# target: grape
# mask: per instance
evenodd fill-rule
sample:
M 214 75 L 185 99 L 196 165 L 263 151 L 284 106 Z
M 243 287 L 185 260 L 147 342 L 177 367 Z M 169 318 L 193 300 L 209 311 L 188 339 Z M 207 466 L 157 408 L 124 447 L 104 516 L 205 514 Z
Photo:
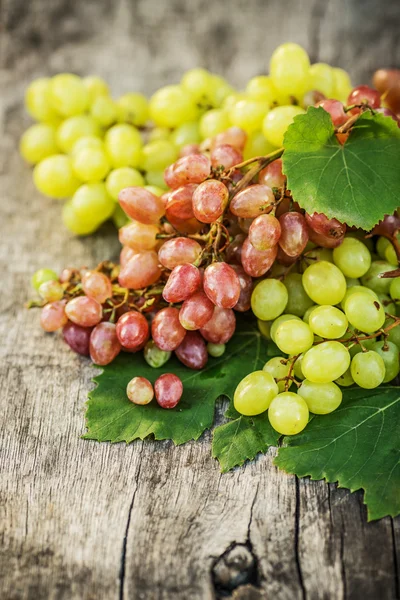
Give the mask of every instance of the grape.
M 391 279 L 389 278 L 382 278 L 378 276 L 381 274 L 389 271 L 393 271 L 395 267 L 384 261 L 373 261 L 369 269 L 365 275 L 361 279 L 362 285 L 371 289 L 376 293 L 388 294 L 390 289 Z
M 228 112 L 224 110 L 220 109 L 214 109 L 208 111 L 201 117 L 199 125 L 200 133 L 203 140 L 208 138 L 212 138 L 228 129 L 232 124 L 230 120 Z
M 210 174 L 211 164 L 209 158 L 200 154 L 193 154 L 179 159 L 167 168 L 164 174 L 164 178 L 167 185 L 173 189 L 175 189 L 189 183 L 200 183 L 206 179 Z
M 127 386 L 126 391 L 128 399 L 135 404 L 142 405 L 146 405 L 151 402 L 154 396 L 154 393 L 152 385 L 149 380 L 143 377 L 135 377 L 130 380 Z
M 170 409 L 175 407 L 179 402 L 183 393 L 183 385 L 179 377 L 171 373 L 165 373 L 158 378 L 155 382 L 154 387 L 157 402 L 163 409 Z
M 58 153 L 56 138 L 55 128 L 49 124 L 39 123 L 28 128 L 21 138 L 19 149 L 22 156 L 29 164 L 36 164 L 47 157 Z
M 241 380 L 234 393 L 234 407 L 239 413 L 247 416 L 251 416 L 260 414 L 266 411 L 269 407 L 271 403 L 278 393 L 278 387 L 272 375 L 268 372 L 259 370 L 251 373 Z
M 393 380 L 399 374 L 400 370 L 399 348 L 393 342 L 387 341 L 375 342 L 371 345 L 371 350 L 376 352 L 380 355 L 384 362 L 385 368 L 385 376 L 382 383 L 387 383 Z
M 345 372 L 345 373 L 335 380 L 335 383 L 343 387 L 348 387 L 354 384 L 354 380 L 352 376 L 351 375 L 351 371 L 350 366 Z
M 239 312 L 244 312 L 250 309 L 251 305 L 251 297 L 253 289 L 253 281 L 250 275 L 248 275 L 240 265 L 230 265 L 237 275 L 239 280 L 240 286 L 240 294 L 239 299 L 233 309 Z
M 97 225 L 106 220 L 112 215 L 115 208 L 115 204 L 108 194 L 104 183 L 100 182 L 96 183 L 91 182 L 80 186 L 71 199 L 71 205 L 76 216 L 83 221 Z
M 83 327 L 92 327 L 98 324 L 102 318 L 102 305 L 96 300 L 86 296 L 80 296 L 68 301 L 65 307 L 65 312 L 69 320 Z
M 253 292 L 251 300 L 251 304 L 253 312 L 257 318 L 266 321 L 275 319 L 284 311 L 288 301 L 288 293 L 284 284 L 276 279 L 265 279 L 257 284 Z
M 244 161 L 254 157 L 259 156 L 264 156 L 274 151 L 276 147 L 267 141 L 262 131 L 257 131 L 249 135 L 243 153 Z M 258 183 L 266 183 L 261 181 Z
M 182 147 L 179 153 L 179 158 L 195 154 L 201 154 L 201 152 L 198 144 L 189 144 Z
M 397 114 L 400 110 L 400 74 L 398 69 L 380 69 L 375 72 L 373 79 L 373 83 L 377 90 L 383 95 L 385 104 Z
M 197 184 L 187 184 L 175 190 L 169 194 L 165 207 L 167 219 L 174 221 L 176 219 L 185 221 L 194 218 L 193 201 L 194 192 L 198 188 Z
M 384 381 L 385 375 L 385 364 L 381 355 L 374 351 L 370 350 L 371 351 L 361 352 L 355 355 L 351 362 L 351 374 L 356 384 L 365 389 L 372 389 L 377 387 Z
M 279 433 L 283 435 L 295 435 L 304 429 L 308 422 L 309 416 L 309 412 L 307 404 L 303 398 L 296 393 L 288 392 L 283 392 L 276 396 L 271 403 L 268 412 L 269 421 L 272 427 Z
M 143 95 L 139 93 L 126 93 L 117 100 L 118 120 L 123 123 L 128 123 L 137 127 L 144 126 L 148 120 L 149 114 L 149 110 L 147 98 Z
M 320 383 L 315 383 L 315 382 L 304 380 L 297 393 L 306 401 L 309 411 L 315 414 L 328 414 L 336 410 L 341 403 L 342 399 L 342 393 L 339 387 L 334 382 Z
M 285 381 L 283 379 L 288 377 L 290 369 L 290 364 L 287 360 L 280 357 L 274 357 L 267 362 L 263 367 L 263 371 L 270 373 L 277 383 L 278 389 L 279 392 L 283 392 L 285 388 Z M 283 381 L 276 381 L 276 380 L 281 379 Z
M 96 98 L 103 96 L 109 96 L 109 89 L 107 83 L 101 78 L 97 76 L 86 76 L 82 81 L 88 92 L 89 96 L 90 104 L 94 102 Z
M 75 153 L 72 159 L 72 164 L 75 175 L 82 181 L 87 182 L 92 182 L 99 181 L 105 178 L 110 169 L 110 166 L 105 152 L 99 149 L 93 149 L 87 148 Z
M 136 167 L 140 165 L 141 157 L 141 152 L 142 142 L 140 134 L 133 126 L 126 124 L 119 124 L 112 127 L 108 130 L 105 136 L 105 146 L 112 168 L 127 167 Z
M 241 290 L 239 278 L 233 268 L 229 265 L 223 262 L 210 264 L 205 270 L 204 277 L 204 290 L 207 295 L 214 304 L 222 308 L 233 308 L 238 302 Z
M 199 269 L 191 264 L 182 264 L 184 265 L 179 265 L 173 269 L 165 286 L 163 292 L 163 298 L 168 302 L 176 303 L 184 301 L 192 295 L 199 287 L 201 283 L 201 278 Z
M 87 235 L 92 233 L 98 228 L 99 224 L 98 220 L 93 220 L 93 215 L 85 220 L 82 220 L 82 218 L 76 214 L 71 201 L 69 201 L 64 204 L 62 211 L 62 219 L 65 226 L 73 233 L 77 235 Z
M 121 269 L 118 279 L 121 286 L 124 287 L 135 290 L 145 288 L 157 282 L 161 274 L 157 253 L 153 251 L 142 251 L 133 255 L 127 263 Z
M 311 214 L 306 213 L 305 216 L 308 225 L 312 230 L 321 235 L 328 238 L 338 239 L 342 239 L 346 231 L 346 225 L 341 223 L 335 218 L 330 219 L 322 213 L 316 213 Z
M 198 291 L 189 298 L 185 300 L 179 312 L 179 319 L 182 326 L 187 330 L 196 330 L 204 327 L 213 315 L 214 309 L 215 307 L 213 303 L 203 291 Z
M 359 278 L 366 274 L 371 265 L 371 255 L 368 249 L 359 239 L 348 237 L 344 239 L 341 245 L 333 250 L 333 261 L 346 277 Z
M 100 126 L 107 128 L 111 126 L 116 123 L 118 116 L 117 106 L 115 102 L 110 97 L 104 96 L 98 96 L 93 102 L 90 108 L 90 113 L 91 117 L 95 119 Z
M 57 122 L 58 116 L 51 103 L 51 95 L 50 91 L 51 85 L 51 80 L 48 78 L 40 78 L 33 81 L 28 87 L 25 93 L 25 107 L 30 115 L 36 120 L 41 122 L 50 123 Z
M 343 104 L 340 101 L 332 99 L 325 99 L 318 103 L 318 106 L 323 108 L 327 112 L 329 113 L 332 119 L 333 124 L 335 127 L 339 127 L 347 121 L 348 117 L 345 112 Z
M 322 248 L 332 249 L 338 247 L 342 242 L 344 238 L 344 233 L 342 237 L 336 237 L 326 236 L 322 234 L 315 232 L 312 228 L 308 228 L 309 241 L 318 246 Z
M 200 329 L 201 335 L 209 342 L 217 344 L 226 344 L 234 334 L 236 326 L 236 318 L 232 309 L 228 309 L 217 307 L 215 307 L 213 315 L 206 325 Z
M 168 362 L 171 356 L 171 352 L 160 349 L 153 340 L 149 340 L 146 344 L 144 350 L 144 358 L 147 363 L 150 366 L 154 368 L 159 368 Z
M 392 278 L 390 281 L 390 289 L 389 287 L 390 296 L 393 300 L 398 301 L 400 300 L 400 277 L 395 277 L 397 278 Z
M 212 100 L 213 90 L 213 81 L 212 74 L 207 70 L 200 68 L 195 68 L 186 72 L 182 78 L 181 83 L 182 87 L 189 93 L 195 102 L 200 103 L 210 104 Z
M 346 292 L 346 281 L 344 276 L 340 270 L 334 265 L 326 261 L 320 261 L 309 266 L 305 271 L 302 278 L 302 283 L 307 294 L 315 303 L 323 305 L 329 304 L 334 305 L 340 303 Z
M 86 271 L 82 277 L 82 288 L 87 297 L 91 297 L 101 304 L 103 304 L 106 300 L 112 296 L 112 285 L 110 279 L 104 274 L 98 271 Z
M 145 317 L 139 311 L 128 311 L 119 318 L 116 325 L 116 334 L 121 345 L 125 348 L 135 351 L 140 350 L 146 343 L 149 337 L 149 326 Z
M 328 339 L 338 339 L 343 337 L 347 331 L 348 323 L 347 318 L 343 312 L 337 308 L 329 305 L 322 305 L 315 308 L 309 316 L 309 324 L 311 329 L 315 334 Z
M 396 251 L 392 243 L 389 243 L 386 248 L 384 257 L 388 263 L 392 265 L 393 266 L 397 267 L 399 262 L 397 256 Z
M 300 321 L 301 319 L 295 315 L 285 313 L 275 319 L 274 320 L 271 325 L 269 335 L 270 333 L 270 337 L 275 343 L 275 335 L 278 328 L 281 324 L 287 321 L 292 320 L 296 320 Z
M 44 159 L 35 166 L 33 173 L 34 184 L 39 191 L 46 196 L 58 199 L 66 198 L 70 196 L 76 191 L 80 184 L 73 172 L 72 165 L 70 158 L 61 154 L 55 154 Z
M 257 319 L 257 323 L 259 331 L 260 331 L 261 335 L 267 339 L 271 339 L 270 333 L 271 325 L 271 321 L 263 321 L 259 319 Z
M 241 230 L 243 232 L 247 234 L 248 234 L 250 227 L 254 219 L 248 218 L 246 219 L 242 218 L 238 218 L 237 220 L 237 224 Z
M 57 113 L 63 117 L 68 117 L 84 113 L 88 106 L 89 102 L 89 95 L 87 90 L 81 79 L 77 75 L 66 73 L 62 73 L 52 77 L 50 85 L 50 93 L 51 105 Z
M 262 125 L 262 130 L 265 137 L 269 143 L 276 147 L 282 147 L 284 135 L 287 129 L 297 115 L 306 113 L 303 109 L 297 106 L 278 106 L 267 113 Z
M 351 82 L 348 73 L 342 69 L 338 68 L 333 68 L 334 82 L 334 90 L 333 97 L 342 101 L 342 102 L 346 102 L 348 95 L 352 88 Z
M 314 339 L 314 335 L 308 324 L 298 319 L 291 319 L 280 324 L 275 333 L 274 340 L 279 349 L 286 354 L 291 354 L 295 355 L 307 351 L 313 345 Z
M 266 101 L 250 97 L 246 97 L 237 101 L 231 108 L 229 112 L 230 121 L 233 125 L 241 128 L 248 134 L 250 134 L 261 129 L 264 118 L 269 108 L 269 103 L 265 102 Z
M 87 115 L 78 115 L 67 119 L 60 125 L 57 131 L 57 143 L 61 150 L 66 153 L 72 152 L 77 142 L 80 139 L 84 137 L 95 137 L 100 138 L 101 132 L 99 125 L 93 118 Z
M 193 146 L 197 146 L 201 141 L 198 121 L 184 123 L 174 130 L 169 137 L 170 141 L 174 144 L 176 148 L 181 149 L 187 148 L 189 145 Z
M 64 290 L 62 285 L 57 281 L 51 280 L 53 281 L 46 281 L 42 283 L 39 287 L 38 292 L 41 298 L 47 302 L 54 302 L 62 299 L 64 295 Z
M 40 322 L 41 326 L 45 331 L 49 332 L 53 332 L 63 327 L 68 322 L 68 318 L 65 312 L 65 306 L 66 304 L 64 300 L 51 303 L 45 305 L 42 309 L 40 318 Z
M 165 182 L 164 177 L 164 172 L 162 171 L 147 171 L 145 175 L 147 185 L 144 187 L 148 188 L 150 186 L 157 186 L 155 187 L 160 188 L 164 191 L 163 192 L 167 190 L 168 187 Z
M 289 357 L 289 358 L 294 360 L 293 371 L 294 376 L 299 380 L 304 380 L 305 378 L 304 374 L 303 374 L 301 366 L 302 366 L 302 362 L 304 355 L 305 354 L 300 354 L 299 356 L 295 357 Z
M 83 137 L 79 137 L 74 143 L 72 149 L 70 153 L 72 158 L 78 153 L 82 150 L 86 149 L 105 150 L 104 141 L 98 137 L 94 135 L 84 135 Z
M 138 187 L 129 187 L 122 190 L 121 191 L 118 196 L 119 202 L 122 208 L 129 217 L 147 225 L 158 223 L 158 222 L 165 212 L 163 200 L 156 196 L 144 188 Z
M 344 374 L 350 365 L 350 354 L 346 347 L 339 342 L 335 341 L 327 341 L 319 344 L 313 347 L 304 354 L 301 366 L 302 371 L 306 379 L 316 383 L 325 383 L 333 381 L 337 379 Z
M 274 86 L 270 77 L 264 76 L 257 76 L 249 80 L 246 87 L 246 93 L 251 97 L 263 101 L 269 105 L 273 103 L 275 94 L 275 90 Z
M 211 163 L 214 168 L 218 168 L 229 169 L 243 161 L 243 156 L 241 152 L 232 146 L 225 144 L 214 147 L 211 152 L 210 159 L 211 157 Z
M 392 301 L 392 300 L 389 295 L 382 294 L 378 294 L 378 297 L 379 301 L 382 305 L 385 312 L 394 315 L 396 314 L 396 303 Z
M 378 300 L 378 296 L 371 289 L 360 285 L 356 285 L 347 289 L 346 293 L 343 299 L 340 304 L 340 305 L 344 311 L 346 300 L 352 295 L 359 292 L 365 293 L 370 296 L 377 300 Z
M 347 104 L 350 105 L 368 104 L 372 108 L 379 108 L 381 104 L 381 97 L 379 92 L 365 85 L 361 85 L 354 88 L 349 95 L 347 100 Z M 361 109 L 353 109 L 350 114 L 356 114 Z
M 258 183 L 269 186 L 271 189 L 275 188 L 282 189 L 286 182 L 286 176 L 282 172 L 282 159 L 276 159 L 268 165 L 264 169 L 260 171 L 258 178 Z
M 226 260 L 230 263 L 236 263 L 241 264 L 241 255 L 244 239 L 245 241 L 246 237 L 243 233 L 239 233 L 233 237 L 232 241 L 227 247 L 225 251 Z
M 308 73 L 309 79 L 309 87 L 313 89 L 323 93 L 327 98 L 331 97 L 334 91 L 335 84 L 333 70 L 331 66 L 325 63 L 316 63 L 311 65 Z
M 188 331 L 180 346 L 176 349 L 175 353 L 178 359 L 186 366 L 195 370 L 200 370 L 204 368 L 208 360 L 208 355 L 205 342 L 201 335 L 196 331 Z
M 302 282 L 302 275 L 298 273 L 290 273 L 284 278 L 284 283 L 288 292 L 288 302 L 286 306 L 286 312 L 302 317 L 311 306 L 313 306 L 313 302 L 309 297 L 305 291 Z
M 387 235 L 391 236 L 394 235 L 396 231 L 400 229 L 400 219 L 397 215 L 386 215 L 383 220 L 376 225 L 372 231 L 373 235 Z
M 270 212 L 272 204 L 276 201 L 271 188 L 265 185 L 255 184 L 247 187 L 233 197 L 230 204 L 230 210 L 235 216 L 243 218 L 254 218 L 263 213 Z
M 114 323 L 108 322 L 102 322 L 95 326 L 90 336 L 90 357 L 93 362 L 98 365 L 106 365 L 112 362 L 120 352 L 121 346 L 116 333 L 116 327 Z
M 216 344 L 209 342 L 207 345 L 207 351 L 210 356 L 217 358 L 222 356 L 225 352 L 226 348 L 225 344 Z
M 192 97 L 182 86 L 176 85 L 168 85 L 157 90 L 150 100 L 149 108 L 150 110 L 150 116 L 157 126 L 163 127 L 174 128 L 185 122 L 197 120 L 198 110 Z
M 41 268 L 35 272 L 31 279 L 31 284 L 34 289 L 38 290 L 40 286 L 44 283 L 48 281 L 55 281 L 58 279 L 57 275 L 53 270 L 45 268 Z
M 281 235 L 278 242 L 283 251 L 290 257 L 296 257 L 300 255 L 306 247 L 308 240 L 308 233 L 305 218 L 300 213 L 294 212 L 287 212 L 280 216 L 279 220 L 281 228 Z
M 249 241 L 254 248 L 259 251 L 265 251 L 277 245 L 281 235 L 281 226 L 279 220 L 274 216 L 270 214 L 263 214 L 256 217 L 252 222 L 249 229 Z
M 229 128 L 225 131 L 221 133 L 217 134 L 213 140 L 213 150 L 219 146 L 228 145 L 242 152 L 244 149 L 247 139 L 247 135 L 245 131 L 238 127 L 234 126 Z
M 200 184 L 195 190 L 193 194 L 193 212 L 195 217 L 202 223 L 211 223 L 217 220 L 223 213 L 227 205 L 229 193 L 227 187 L 221 182 L 217 180 L 211 179 Z
M 302 96 L 309 82 L 309 74 L 310 64 L 308 56 L 305 50 L 297 44 L 291 43 L 286 43 L 279 46 L 273 53 L 270 60 L 270 74 L 271 80 L 274 85 L 281 93 L 288 94 L 293 94 L 298 97 Z
M 161 247 L 158 252 L 159 262 L 168 269 L 172 270 L 177 266 L 189 263 L 193 264 L 199 259 L 202 249 L 198 242 L 189 238 L 182 237 L 178 237 L 166 241 Z
M 186 334 L 186 329 L 181 325 L 179 310 L 173 307 L 168 307 L 158 311 L 152 322 L 151 329 L 152 337 L 159 349 L 166 351 L 174 351 L 182 342 Z
M 159 228 L 155 225 L 145 225 L 139 222 L 133 221 L 119 229 L 119 240 L 121 244 L 137 250 L 153 250 L 159 241 L 155 238 L 159 232 Z
M 143 154 L 141 166 L 146 171 L 162 171 L 169 165 L 175 161 L 178 157 L 178 152 L 174 144 L 168 140 L 155 140 L 157 141 L 150 142 L 143 147 Z
M 309 320 L 312 313 L 315 308 L 317 308 L 318 305 L 311 305 L 306 311 L 304 314 L 303 319 L 304 322 L 309 323 Z
M 345 313 L 351 325 L 357 329 L 366 333 L 371 333 L 377 331 L 384 325 L 385 319 L 385 313 L 383 308 L 379 301 L 373 297 L 362 292 L 355 292 L 348 297 L 345 303 Z
M 64 340 L 74 352 L 84 356 L 89 356 L 89 350 L 90 336 L 93 328 L 82 327 L 72 322 L 67 322 L 62 331 Z
M 333 263 L 333 254 L 331 249 L 320 247 L 322 248 L 314 248 L 306 252 L 305 256 L 307 264 L 312 261 L 312 264 L 319 261 L 324 261 L 328 262 Z

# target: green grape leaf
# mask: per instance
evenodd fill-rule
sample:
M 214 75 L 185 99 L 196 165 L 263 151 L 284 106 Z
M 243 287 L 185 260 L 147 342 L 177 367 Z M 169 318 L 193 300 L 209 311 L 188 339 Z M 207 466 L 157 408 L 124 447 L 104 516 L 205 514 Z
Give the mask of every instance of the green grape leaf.
M 220 395 L 232 396 L 239 381 L 250 372 L 262 368 L 268 358 L 269 344 L 260 334 L 255 321 L 242 317 L 238 319 L 236 333 L 228 343 L 225 354 L 219 358 L 210 358 L 206 367 L 200 371 L 193 371 L 184 366 L 174 357 L 160 369 L 154 369 L 146 363 L 141 353 L 133 354 L 120 354 L 114 362 L 103 368 L 103 372 L 94 379 L 98 386 L 89 394 L 86 416 L 88 432 L 82 437 L 99 441 L 130 442 L 136 439 L 143 439 L 152 434 L 156 440 L 170 439 L 178 445 L 200 437 L 204 430 L 212 426 L 216 401 Z M 131 403 L 126 396 L 126 386 L 134 376 L 144 376 L 153 383 L 161 374 L 172 371 L 182 379 L 184 391 L 181 401 L 175 409 L 162 409 L 154 400 L 146 406 L 139 406 Z
M 368 509 L 368 520 L 378 519 L 388 515 L 394 517 L 400 513 L 400 446 L 399 442 L 400 420 L 400 387 L 385 387 L 372 390 L 365 390 L 358 388 L 346 390 L 343 395 L 343 401 L 340 407 L 329 415 L 315 416 L 304 431 L 294 437 L 285 437 L 274 464 L 290 473 L 302 477 L 309 476 L 314 480 L 325 479 L 329 482 L 338 482 L 339 486 L 354 491 L 364 489 L 364 501 Z
M 345 144 L 341 145 L 336 138 L 332 121 L 330 115 L 322 108 L 310 107 L 306 114 L 296 116 L 293 123 L 288 128 L 284 138 L 283 170 L 287 177 L 287 184 L 295 200 L 309 213 L 323 213 L 327 216 L 368 231 L 387 214 L 392 214 L 400 204 L 400 130 L 394 120 L 379 113 L 373 114 L 369 111 L 364 112 L 355 123 Z

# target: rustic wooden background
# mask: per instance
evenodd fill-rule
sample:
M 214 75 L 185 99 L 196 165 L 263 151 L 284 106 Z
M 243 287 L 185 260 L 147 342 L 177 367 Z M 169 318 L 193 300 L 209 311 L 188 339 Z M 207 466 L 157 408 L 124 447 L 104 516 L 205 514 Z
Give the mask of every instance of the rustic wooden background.
M 34 189 L 29 171 L 17 154 L 18 138 L 29 122 L 22 105 L 23 89 L 32 78 L 63 70 L 104 75 L 116 94 L 135 89 L 149 93 L 164 83 L 177 81 L 186 68 L 201 64 L 223 74 L 240 87 L 251 76 L 265 71 L 271 51 L 283 40 L 300 41 L 309 51 L 312 59 L 330 61 L 351 71 L 354 82 L 368 81 L 373 70 L 380 66 L 400 66 L 400 3 L 365 0 L 228 0 L 97 0 L 0 0 L 0 170 L 1 210 L 0 266 L 1 512 L 1 599 L 152 600 L 201 600 L 231 596 L 237 599 L 335 599 L 392 600 L 399 597 L 399 573 L 400 521 L 387 518 L 368 524 L 361 493 L 352 494 L 322 482 L 300 481 L 277 470 L 272 464 L 272 453 L 224 476 L 210 455 L 210 436 L 176 449 L 171 443 L 138 442 L 128 446 L 82 441 L 85 398 L 94 372 L 87 361 L 76 356 L 55 335 L 44 335 L 38 327 L 38 314 L 24 310 L 31 273 L 41 266 L 91 265 L 118 252 L 115 230 L 107 226 L 91 239 L 75 239 L 62 228 L 59 204 L 41 197 Z

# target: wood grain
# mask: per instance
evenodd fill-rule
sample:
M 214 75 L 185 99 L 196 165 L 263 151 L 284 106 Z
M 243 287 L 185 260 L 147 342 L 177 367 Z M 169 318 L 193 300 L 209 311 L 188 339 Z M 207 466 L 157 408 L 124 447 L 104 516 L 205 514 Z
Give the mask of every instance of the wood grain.
M 346 599 L 391 600 L 399 597 L 400 521 L 387 518 L 368 524 L 361 496 L 322 482 L 300 481 L 277 470 L 272 464 L 273 452 L 224 476 L 210 455 L 210 433 L 199 442 L 176 448 L 170 443 L 137 442 L 129 446 L 82 441 L 85 399 L 94 372 L 87 361 L 72 354 L 56 335 L 44 335 L 38 327 L 38 314 L 24 309 L 31 273 L 41 266 L 92 265 L 107 257 L 115 257 L 119 249 L 114 229 L 107 225 L 94 237 L 76 240 L 61 227 L 59 203 L 42 198 L 34 189 L 30 173 L 17 155 L 18 138 L 29 121 L 22 109 L 23 89 L 31 78 L 64 70 L 100 74 L 108 80 L 115 94 L 134 89 L 148 93 L 167 82 L 177 81 L 183 70 L 200 63 L 226 75 L 234 83 L 242 86 L 249 77 L 266 70 L 269 54 L 280 41 L 290 39 L 304 44 L 314 59 L 326 60 L 351 70 L 355 81 L 366 80 L 377 66 L 400 64 L 399 3 L 386 4 L 383 11 L 377 2 L 356 0 L 320 3 L 316 0 L 283 3 L 254 0 L 212 3 L 206 0 L 132 1 L 2 0 L 0 7 L 0 83 L 2 91 L 0 110 L 0 169 L 1 215 L 0 266 L 2 277 L 0 312 L 1 466 L 1 598 L 5 600 L 45 599 L 110 600 L 140 599 L 197 600 L 230 597 L 242 600 Z

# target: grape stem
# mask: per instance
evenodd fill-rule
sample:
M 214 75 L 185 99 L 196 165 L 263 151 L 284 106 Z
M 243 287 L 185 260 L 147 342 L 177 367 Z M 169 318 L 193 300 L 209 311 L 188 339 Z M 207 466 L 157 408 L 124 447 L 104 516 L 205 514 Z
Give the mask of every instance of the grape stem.
M 235 170 L 242 167 L 252 163 L 252 162 L 256 162 L 253 168 L 249 169 L 249 170 L 233 189 L 230 195 L 229 202 L 231 201 L 233 197 L 250 184 L 254 177 L 263 169 L 271 163 L 281 157 L 284 151 L 284 148 L 280 148 L 275 151 L 265 156 L 261 157 L 257 157 L 244 162 L 234 166 L 229 169 L 227 173 L 231 173 Z

